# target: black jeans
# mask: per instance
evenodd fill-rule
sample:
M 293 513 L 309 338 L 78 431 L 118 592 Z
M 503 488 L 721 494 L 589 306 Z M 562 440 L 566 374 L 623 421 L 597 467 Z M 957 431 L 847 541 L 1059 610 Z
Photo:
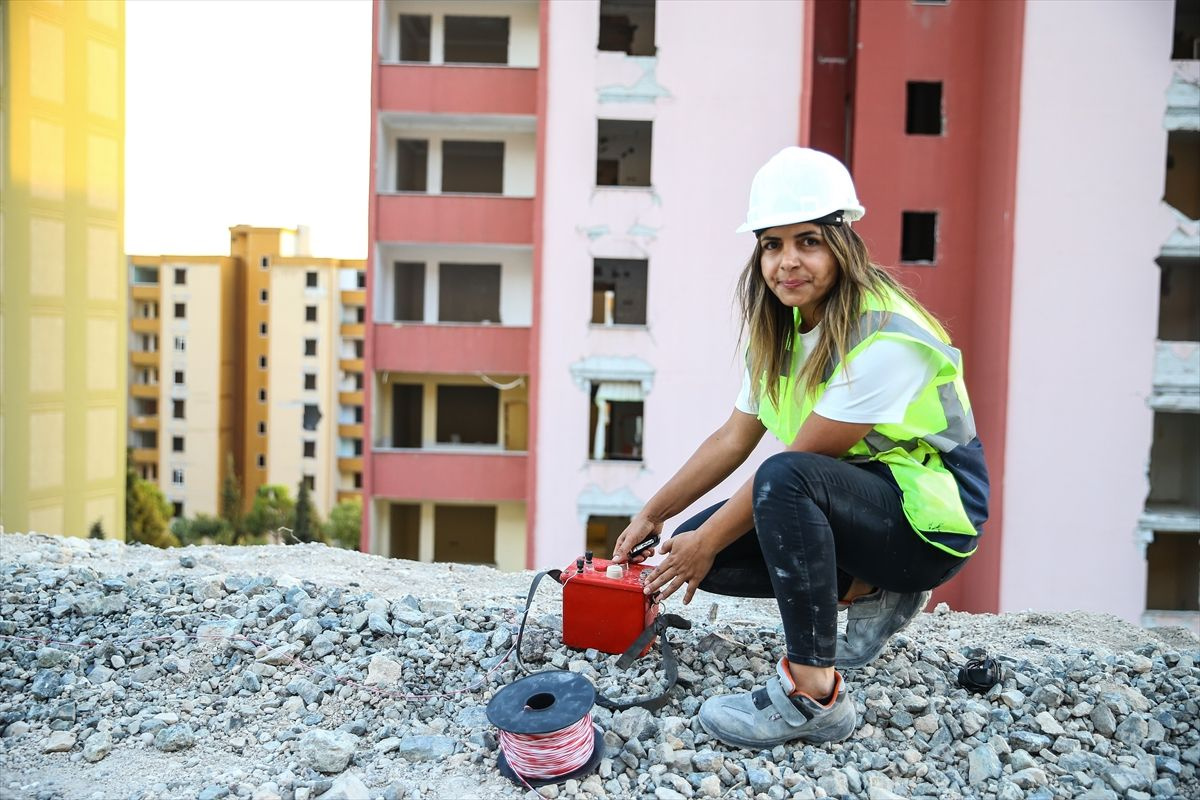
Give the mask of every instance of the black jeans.
M 952 577 L 967 560 L 934 548 L 920 539 L 903 514 L 900 491 L 882 465 L 857 465 L 822 455 L 789 451 L 769 457 L 755 474 L 753 496 L 754 528 L 721 550 L 699 588 L 718 594 L 747 597 L 776 597 L 780 609 L 790 662 L 827 668 L 835 665 L 837 600 L 844 595 L 854 578 L 887 590 L 907 593 L 931 589 Z M 687 520 L 674 535 L 698 529 L 722 504 L 718 504 Z

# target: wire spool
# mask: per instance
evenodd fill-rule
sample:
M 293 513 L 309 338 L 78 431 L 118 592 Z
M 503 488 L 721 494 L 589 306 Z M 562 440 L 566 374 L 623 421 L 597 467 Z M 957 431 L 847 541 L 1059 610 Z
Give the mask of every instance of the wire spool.
M 488 719 L 502 733 L 498 767 L 500 773 L 519 785 L 540 786 L 580 777 L 594 770 L 603 756 L 602 732 L 592 724 L 590 714 L 595 702 L 595 688 L 584 676 L 565 671 L 549 670 L 528 675 L 500 689 L 485 708 Z

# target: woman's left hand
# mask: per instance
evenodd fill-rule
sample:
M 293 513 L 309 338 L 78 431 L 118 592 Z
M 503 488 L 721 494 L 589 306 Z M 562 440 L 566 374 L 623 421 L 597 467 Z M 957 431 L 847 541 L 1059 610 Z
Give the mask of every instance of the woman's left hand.
M 699 584 L 709 572 L 714 562 L 715 554 L 709 551 L 698 531 L 673 537 L 661 545 L 661 552 L 668 557 L 652 572 L 646 587 L 646 593 L 651 594 L 657 591 L 661 591 L 661 599 L 666 599 L 686 584 L 687 588 L 683 604 L 689 604 Z

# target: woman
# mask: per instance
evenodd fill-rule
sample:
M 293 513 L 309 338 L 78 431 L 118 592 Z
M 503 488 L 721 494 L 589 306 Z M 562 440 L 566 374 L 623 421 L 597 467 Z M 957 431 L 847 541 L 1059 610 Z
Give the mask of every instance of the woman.
M 732 497 L 687 521 L 660 547 L 665 559 L 653 572 L 645 590 L 667 597 L 686 586 L 685 605 L 697 589 L 738 596 L 776 597 L 788 646 L 773 678 L 752 692 L 708 698 L 699 714 L 707 732 L 729 744 L 764 749 L 792 739 L 820 742 L 845 740 L 855 729 L 856 713 L 835 667 L 858 668 L 877 658 L 889 638 L 925 607 L 932 589 L 952 577 L 971 555 L 987 513 L 988 480 L 963 381 L 961 359 L 941 325 L 871 259 L 850 223 L 865 214 L 846 168 L 831 155 L 791 146 L 774 156 L 754 177 L 746 223 L 738 231 L 754 231 L 758 240 L 738 286 L 748 338 L 745 380 L 733 412 L 631 522 L 614 547 L 614 560 L 628 560 L 630 551 L 727 476 L 746 459 L 768 429 L 788 447 L 768 459 Z M 838 600 L 850 606 L 846 637 L 836 637 Z

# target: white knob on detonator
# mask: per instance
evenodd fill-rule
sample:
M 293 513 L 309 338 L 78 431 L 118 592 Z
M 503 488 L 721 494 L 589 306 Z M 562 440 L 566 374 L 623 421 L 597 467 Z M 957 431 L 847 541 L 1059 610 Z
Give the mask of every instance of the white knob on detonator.
M 609 564 L 606 569 L 606 577 L 610 579 L 621 580 L 624 576 L 624 570 L 621 564 Z

